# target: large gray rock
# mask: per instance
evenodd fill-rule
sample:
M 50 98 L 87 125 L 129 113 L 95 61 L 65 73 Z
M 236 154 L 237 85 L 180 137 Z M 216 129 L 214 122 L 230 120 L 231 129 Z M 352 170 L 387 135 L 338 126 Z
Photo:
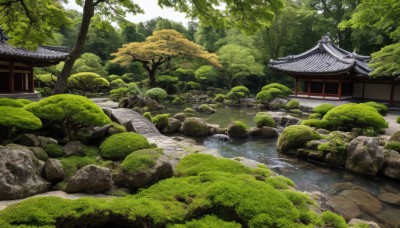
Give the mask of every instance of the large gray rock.
M 195 117 L 189 117 L 187 118 L 186 118 L 182 126 L 183 133 L 186 135 L 191 136 L 199 137 L 206 136 L 210 134 L 210 131 L 207 123 L 203 119 Z
M 292 125 L 297 125 L 301 123 L 301 120 L 298 118 L 294 117 L 290 115 L 285 115 L 285 113 L 283 112 L 268 112 L 271 116 L 275 122 L 276 125 L 279 126 L 286 127 Z
M 36 147 L 40 145 L 39 141 L 36 135 L 32 134 L 25 134 L 21 135 L 14 141 L 18 144 L 29 147 Z
M 94 129 L 90 136 L 88 140 L 88 142 L 92 143 L 99 142 L 103 141 L 107 136 L 108 131 L 112 125 L 113 124 L 108 124 L 103 126 L 94 128 Z
M 4 147 L 0 145 L 0 200 L 5 200 L 18 199 L 41 193 L 47 191 L 50 186 L 50 183 L 44 180 L 40 175 L 42 171 L 44 162 L 38 160 L 28 148 L 16 145 L 11 145 Z
M 165 130 L 166 133 L 174 133 L 178 132 L 180 127 L 181 127 L 182 123 L 178 120 L 174 118 L 170 118 L 168 119 L 169 123 Z
M 386 151 L 385 154 L 384 165 L 382 174 L 386 176 L 392 178 L 399 180 L 400 180 L 400 155 L 398 152 L 394 151 L 390 150 L 392 151 Z
M 66 192 L 71 193 L 83 192 L 88 193 L 98 193 L 107 191 L 112 188 L 112 179 L 111 170 L 107 168 L 101 167 L 94 165 L 88 165 L 78 170 L 76 174 L 68 180 L 65 189 Z
M 57 140 L 56 140 L 52 138 L 41 136 L 36 137 L 38 138 L 39 142 L 41 148 L 45 148 L 48 144 L 58 144 Z
M 264 126 L 260 128 L 256 127 L 253 127 L 249 129 L 249 133 L 248 134 L 252 137 L 270 138 L 274 138 L 278 136 L 278 133 L 276 129 L 271 127 Z
M 384 162 L 384 155 L 383 151 L 379 146 L 378 140 L 376 138 L 372 137 L 359 136 L 351 141 L 348 147 L 347 151 L 346 166 L 345 164 L 346 169 L 350 170 L 354 172 L 366 175 L 376 175 L 383 166 Z
M 69 156 L 76 155 L 84 155 L 84 152 L 82 150 L 82 146 L 80 141 L 71 141 L 64 145 L 63 148 L 64 154 L 69 157 Z
M 64 172 L 62 163 L 59 160 L 51 158 L 47 160 L 44 166 L 44 175 L 46 179 L 47 180 L 54 183 L 60 181 L 64 179 Z
M 142 168 L 134 171 L 130 170 L 126 170 L 123 166 L 119 169 L 119 171 L 114 177 L 114 181 L 119 185 L 124 186 L 132 190 L 136 190 L 145 186 L 153 184 L 159 180 L 169 178 L 173 176 L 173 170 L 171 164 L 166 156 L 162 155 L 156 159 L 151 167 Z M 146 150 L 141 150 L 144 151 Z

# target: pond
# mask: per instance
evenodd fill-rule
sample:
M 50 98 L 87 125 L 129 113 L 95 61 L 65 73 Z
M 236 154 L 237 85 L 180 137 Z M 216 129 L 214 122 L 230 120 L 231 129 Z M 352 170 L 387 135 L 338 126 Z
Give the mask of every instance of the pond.
M 276 139 L 256 139 L 252 138 L 227 142 L 218 141 L 210 137 L 205 138 L 195 138 L 197 142 L 207 147 L 219 150 L 222 156 L 230 158 L 239 156 L 255 160 L 265 164 L 276 172 L 285 176 L 293 180 L 299 190 L 312 192 L 313 191 L 319 191 L 331 197 L 336 207 L 337 206 L 349 217 L 356 217 L 377 222 L 383 227 L 400 227 L 400 183 L 396 181 L 383 177 L 370 177 L 358 175 L 339 169 L 332 168 L 319 164 L 312 163 L 283 155 L 277 153 L 276 146 Z M 254 126 L 253 119 L 258 110 L 249 108 L 224 108 L 219 110 L 214 114 L 197 114 L 208 122 L 226 127 L 234 120 L 241 120 L 250 126 Z M 169 108 L 167 112 L 174 113 L 178 112 L 184 109 Z

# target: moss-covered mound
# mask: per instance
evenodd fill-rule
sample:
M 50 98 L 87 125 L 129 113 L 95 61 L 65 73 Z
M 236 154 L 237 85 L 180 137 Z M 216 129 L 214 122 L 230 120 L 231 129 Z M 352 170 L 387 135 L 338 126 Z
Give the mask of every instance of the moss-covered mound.
M 291 149 L 296 149 L 301 147 L 308 141 L 316 139 L 321 139 L 321 136 L 311 128 L 307 126 L 301 125 L 291 125 L 293 126 L 286 127 L 280 136 L 279 136 L 277 145 L 278 149 L 279 152 L 283 153 L 287 153 Z
M 203 104 L 198 107 L 198 111 L 204 113 L 208 114 L 215 113 L 215 111 L 210 105 L 206 104 Z
M 217 168 L 204 170 L 180 177 L 166 179 L 134 195 L 122 198 L 110 198 L 106 199 L 94 198 L 83 198 L 75 200 L 70 200 L 53 197 L 35 197 L 10 206 L 6 209 L 0 212 L 0 226 L 29 226 L 70 227 L 122 226 L 129 227 L 307 227 L 342 227 L 345 222 L 340 216 L 326 212 L 321 215 L 311 210 L 312 200 L 303 193 L 287 189 L 278 189 L 268 182 L 268 176 L 264 179 L 259 179 L 249 173 L 256 172 L 252 169 L 240 167 L 240 163 L 232 161 L 223 163 L 224 165 L 238 167 L 244 171 L 226 172 Z M 197 159 L 205 161 L 197 155 L 190 155 L 182 160 L 189 159 L 193 161 Z M 206 163 L 218 163 L 218 158 L 208 157 Z M 193 162 L 189 162 L 180 166 L 181 170 L 187 170 Z M 236 169 L 231 167 L 227 170 Z
M 299 101 L 294 99 L 290 100 L 286 105 L 286 108 L 289 109 L 298 109 L 300 105 Z
M 227 133 L 230 138 L 244 138 L 248 136 L 248 130 L 247 132 L 248 127 L 246 124 L 240 121 L 235 121 L 231 123 L 228 128 Z
M 156 149 L 145 149 L 136 151 L 128 155 L 121 164 L 121 168 L 126 172 L 130 174 L 135 174 L 141 171 L 143 171 L 153 167 L 156 162 L 157 159 L 162 155 L 163 155 L 162 149 L 158 148 L 154 148 Z
M 254 119 L 255 122 L 257 127 L 262 127 L 264 126 L 273 127 L 275 126 L 275 122 L 271 116 L 268 113 L 264 112 L 260 112 L 258 113 L 257 113 Z
M 0 98 L 0 106 L 6 106 L 20 108 L 24 106 L 24 105 L 25 104 L 20 101 L 14 99 L 6 98 Z
M 139 134 L 130 132 L 126 132 L 124 133 L 116 134 L 109 137 L 100 145 L 100 154 L 102 158 L 113 160 L 121 160 L 131 153 L 138 150 L 142 149 L 146 149 L 151 147 L 149 143 L 146 138 Z
M 291 89 L 284 85 L 277 83 L 271 83 L 267 85 L 266 85 L 260 90 L 265 91 L 272 89 L 273 88 L 279 89 L 283 97 L 284 95 L 285 97 L 294 93 L 293 92 Z
M 323 117 L 327 112 L 335 107 L 334 105 L 330 104 L 322 104 L 320 105 L 319 105 L 313 108 L 313 113 L 317 113 L 321 115 Z
M 364 104 L 368 105 L 376 109 L 381 115 L 385 115 L 388 111 L 388 107 L 384 104 L 371 101 L 369 102 L 365 102 Z
M 151 120 L 157 129 L 161 131 L 169 126 L 169 122 L 168 117 L 169 119 L 170 114 L 159 114 L 151 118 Z
M 203 119 L 194 117 L 188 117 L 190 118 L 186 118 L 183 124 L 183 132 L 185 135 L 198 137 L 205 136 L 209 135 L 210 131 L 208 126 L 206 122 Z
M 30 112 L 27 111 L 20 108 L 11 107 L 7 106 L 0 106 L 0 126 L 7 128 L 12 128 L 14 127 L 19 129 L 34 130 L 38 129 L 42 127 L 42 121 Z

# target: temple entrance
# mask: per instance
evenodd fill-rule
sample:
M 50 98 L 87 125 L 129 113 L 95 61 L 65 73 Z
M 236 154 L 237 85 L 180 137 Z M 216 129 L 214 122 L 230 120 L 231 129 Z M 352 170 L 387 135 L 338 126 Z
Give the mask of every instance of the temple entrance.
M 330 98 L 337 99 L 348 98 L 353 96 L 353 83 L 350 81 L 346 81 L 339 79 L 333 79 L 335 80 L 329 79 L 330 80 L 322 79 L 302 79 L 296 78 L 295 95 L 301 97 Z

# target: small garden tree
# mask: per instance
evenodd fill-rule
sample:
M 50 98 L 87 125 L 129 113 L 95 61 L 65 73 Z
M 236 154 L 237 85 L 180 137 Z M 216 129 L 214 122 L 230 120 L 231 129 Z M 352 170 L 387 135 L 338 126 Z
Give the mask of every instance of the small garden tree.
M 159 100 L 164 99 L 167 97 L 167 92 L 164 90 L 160 88 L 156 87 L 157 88 L 153 88 L 149 90 L 147 90 L 145 94 L 152 99 L 157 100 L 155 101 L 159 102 Z
M 95 73 L 87 72 L 82 72 L 70 76 L 68 79 L 68 87 L 73 90 L 77 90 L 81 92 L 84 97 L 86 93 L 87 92 L 96 92 L 103 88 L 105 88 L 109 87 L 110 83 L 104 78 Z
M 240 100 L 241 98 L 245 98 L 249 93 L 249 91 L 247 87 L 243 86 L 236 86 L 235 88 L 234 86 L 226 96 L 228 99 L 232 100 L 236 103 L 240 104 Z
M 32 103 L 25 106 L 24 109 L 31 112 L 43 121 L 53 125 L 58 125 L 62 132 L 63 136 L 72 136 L 76 137 L 79 130 L 84 127 L 95 126 L 101 126 L 112 123 L 111 121 L 97 105 L 88 99 L 79 95 L 61 94 L 48 97 L 37 102 Z
M 0 139 L 11 139 L 13 131 L 20 129 L 25 130 L 36 130 L 42 128 L 42 123 L 39 118 L 38 118 L 33 114 L 21 108 L 12 107 L 8 106 L 0 106 Z
M 291 94 L 293 93 L 292 90 L 285 86 L 281 84 L 277 83 L 272 83 L 263 87 L 260 92 L 256 95 L 256 100 L 262 104 L 263 104 L 264 108 L 268 109 L 272 109 L 271 102 L 275 100 L 275 99 L 279 97 L 282 98 L 286 98 Z

